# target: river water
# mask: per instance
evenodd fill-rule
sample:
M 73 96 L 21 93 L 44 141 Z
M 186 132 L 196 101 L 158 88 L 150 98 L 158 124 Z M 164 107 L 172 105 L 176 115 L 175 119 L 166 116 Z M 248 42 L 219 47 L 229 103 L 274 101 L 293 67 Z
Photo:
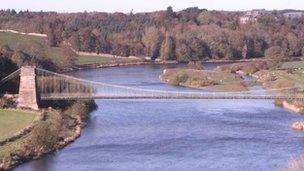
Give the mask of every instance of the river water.
M 82 136 L 70 145 L 56 153 L 47 156 L 39 160 L 30 162 L 17 167 L 14 171 L 64 171 L 69 170 L 73 171 L 94 170 L 276 170 L 286 166 L 290 157 L 304 154 L 304 133 L 293 131 L 290 127 L 293 122 L 302 120 L 302 117 L 295 113 L 288 112 L 279 108 L 275 107 L 272 100 L 95 100 L 100 108 L 92 113 L 88 125 L 82 132 Z M 72 75 L 85 79 L 135 87 L 150 89 L 181 91 L 188 91 L 192 89 L 171 86 L 161 83 L 158 77 L 164 68 L 173 66 L 135 66 L 116 68 L 96 69 L 76 72 Z M 205 68 L 212 68 L 215 64 L 207 64 Z

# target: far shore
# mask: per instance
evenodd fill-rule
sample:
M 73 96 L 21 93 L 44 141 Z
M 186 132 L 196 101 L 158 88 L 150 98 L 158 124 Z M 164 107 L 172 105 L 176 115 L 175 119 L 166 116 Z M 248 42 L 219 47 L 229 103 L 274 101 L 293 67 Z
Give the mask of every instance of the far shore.
M 71 72 L 79 70 L 93 69 L 104 68 L 117 67 L 121 67 L 137 65 L 160 65 L 179 64 L 187 64 L 187 62 L 179 62 L 175 60 L 170 61 L 144 60 L 145 61 L 131 62 L 121 62 L 115 63 L 101 64 L 97 63 L 89 64 L 77 65 L 74 67 L 68 68 L 64 70 L 60 71 L 64 73 L 68 72 Z M 202 61 L 202 63 L 231 63 L 250 62 L 254 62 L 265 61 L 265 58 L 253 58 L 251 59 L 230 60 L 226 60 L 222 59 L 214 60 L 216 59 Z M 127 57 L 118 57 L 121 58 L 129 58 Z M 107 57 L 110 58 L 115 58 L 113 57 Z M 141 59 L 139 58 L 137 57 L 137 59 Z

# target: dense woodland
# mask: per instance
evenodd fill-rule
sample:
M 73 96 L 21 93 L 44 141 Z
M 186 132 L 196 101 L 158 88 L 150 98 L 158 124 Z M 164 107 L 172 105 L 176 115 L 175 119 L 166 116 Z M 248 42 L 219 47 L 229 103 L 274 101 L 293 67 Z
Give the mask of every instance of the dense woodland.
M 267 49 L 278 45 L 289 56 L 300 56 L 304 54 L 304 17 L 290 18 L 283 17 L 283 11 L 272 11 L 259 16 L 256 21 L 246 24 L 240 24 L 239 17 L 245 14 L 242 12 L 209 11 L 204 9 L 192 8 L 176 12 L 169 6 L 167 10 L 148 13 L 129 14 L 117 13 L 104 13 L 96 12 L 72 13 L 38 12 L 21 11 L 18 13 L 13 10 L 4 10 L 0 11 L 0 29 L 12 29 L 26 32 L 47 33 L 49 45 L 54 46 L 71 45 L 75 50 L 82 51 L 100 53 L 109 53 L 122 56 L 149 56 L 153 59 L 157 58 L 165 60 L 176 60 L 181 61 L 215 59 L 235 59 L 261 57 L 264 56 Z

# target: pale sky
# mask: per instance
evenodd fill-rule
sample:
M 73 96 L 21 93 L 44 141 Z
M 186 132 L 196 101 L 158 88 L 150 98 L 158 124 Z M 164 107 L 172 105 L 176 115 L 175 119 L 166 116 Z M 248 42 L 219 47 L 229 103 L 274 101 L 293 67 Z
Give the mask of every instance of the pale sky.
M 269 10 L 276 9 L 297 9 L 304 10 L 304 0 L 0 0 L 0 9 L 11 9 L 20 10 L 41 11 L 74 12 L 92 11 L 107 12 L 120 12 L 129 13 L 133 8 L 134 13 L 141 12 L 147 12 L 166 9 L 169 5 L 173 7 L 174 11 L 178 11 L 190 7 L 194 7 L 205 8 L 209 10 L 230 10 L 228 11 L 241 10 L 260 9 L 264 8 Z

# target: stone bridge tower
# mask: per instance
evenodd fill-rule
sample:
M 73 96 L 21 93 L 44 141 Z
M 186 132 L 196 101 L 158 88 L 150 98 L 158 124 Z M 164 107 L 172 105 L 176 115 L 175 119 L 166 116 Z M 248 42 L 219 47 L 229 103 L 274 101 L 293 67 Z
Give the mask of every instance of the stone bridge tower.
M 24 66 L 21 68 L 20 79 L 20 83 L 19 92 L 18 103 L 17 107 L 20 108 L 24 108 L 29 109 L 38 110 L 37 98 L 36 85 L 36 78 L 35 67 L 33 66 Z

